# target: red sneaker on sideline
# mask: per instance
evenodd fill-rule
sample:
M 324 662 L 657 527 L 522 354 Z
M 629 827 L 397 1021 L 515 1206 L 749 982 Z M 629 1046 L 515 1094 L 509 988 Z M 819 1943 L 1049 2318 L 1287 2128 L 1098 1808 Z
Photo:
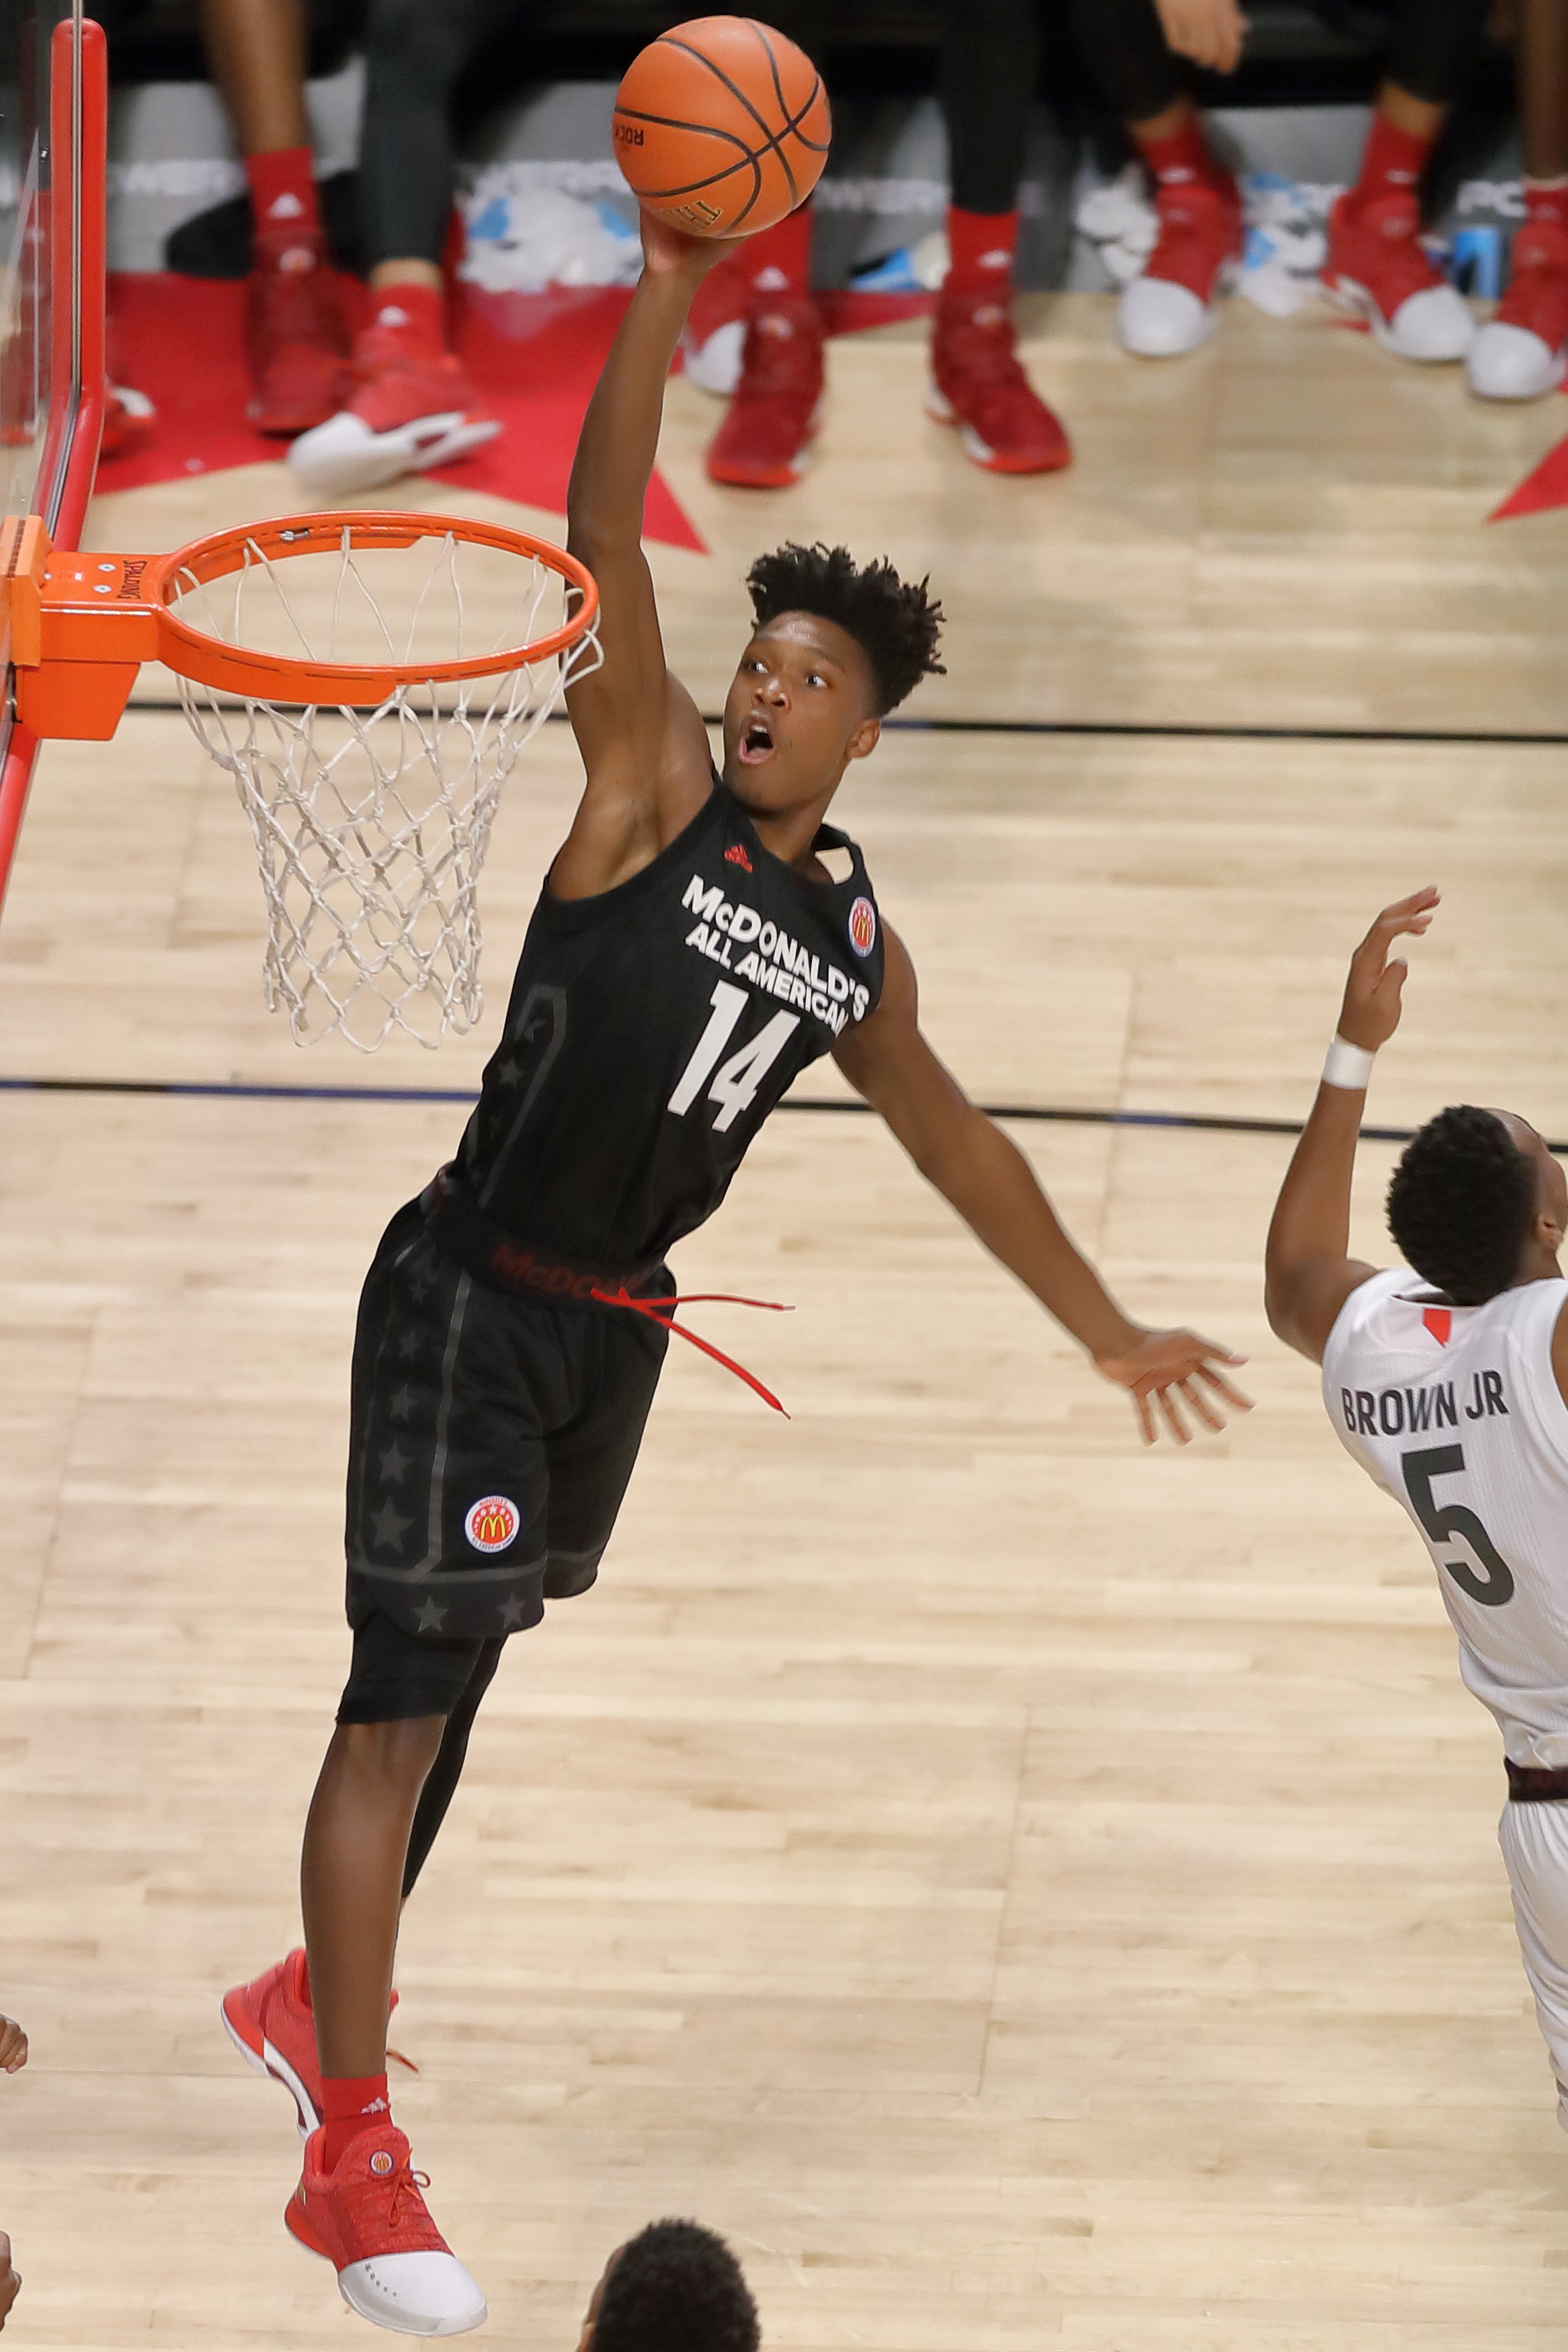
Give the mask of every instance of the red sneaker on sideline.
M 349 398 L 353 382 L 347 328 L 337 289 L 327 264 L 324 243 L 300 241 L 289 248 L 288 268 L 268 263 L 252 270 L 247 284 L 246 346 L 255 392 L 247 410 L 249 419 L 262 433 L 295 435 L 324 422 Z
M 501 430 L 500 420 L 484 414 L 457 358 L 410 331 L 412 324 L 394 303 L 383 303 L 375 323 L 359 335 L 353 364 L 359 386 L 346 407 L 292 443 L 288 461 L 305 490 L 330 502 L 451 461 L 490 441 Z
M 1142 357 L 1178 356 L 1197 348 L 1213 331 L 1218 319 L 1218 299 L 1227 287 L 1243 249 L 1245 228 L 1240 190 L 1227 173 L 1223 179 L 1158 183 L 1154 194 L 1159 236 L 1140 274 L 1122 289 L 1119 304 L 1119 330 L 1125 348 Z
M 974 463 L 989 470 L 1012 474 L 1029 474 L 1058 469 L 1071 464 L 1071 446 L 1058 420 L 1034 391 L 1018 359 L 1010 304 L 988 291 L 976 296 L 947 296 L 940 299 L 932 329 L 927 413 L 959 430 L 965 450 Z
M 705 468 L 712 480 L 731 485 L 763 488 L 784 487 L 798 479 L 805 469 L 806 446 L 814 434 L 824 385 L 824 331 L 816 303 L 808 297 L 782 299 L 754 308 L 748 319 L 741 376 L 724 420 L 708 450 Z
M 321 2122 L 321 2073 L 312 2012 L 305 1997 L 306 1954 L 298 1948 L 250 1982 L 232 1989 L 224 1997 L 219 2014 L 231 2041 L 251 2066 L 282 2083 L 296 2101 L 300 2138 L 307 2138 Z M 395 1989 L 390 1997 L 389 2014 L 398 2003 Z M 405 2066 L 411 2063 L 390 2052 Z
M 1528 221 L 1513 240 L 1511 280 L 1493 319 L 1480 329 L 1468 355 L 1468 389 L 1483 398 L 1522 401 L 1539 397 L 1559 386 L 1568 370 L 1568 226 L 1552 220 Z
M 1423 362 L 1455 362 L 1467 356 L 1474 332 L 1474 321 L 1460 295 L 1441 278 L 1419 243 L 1419 208 L 1415 192 L 1382 196 L 1360 207 L 1352 205 L 1353 189 L 1340 194 L 1330 214 L 1327 258 L 1320 275 L 1331 299 L 1367 319 L 1375 341 L 1397 355 Z
M 432 2220 L 421 2192 L 428 2180 L 412 2170 L 410 2146 L 405 2135 L 387 2117 L 354 2137 L 330 2175 L 319 2167 L 325 2134 L 313 2133 L 306 2144 L 301 2179 L 284 2213 L 287 2229 L 307 2248 L 334 2263 L 342 2299 L 357 2313 L 385 2329 L 419 2336 L 448 2336 L 478 2327 L 489 2315 L 485 2298 L 465 2266 L 453 2255 Z

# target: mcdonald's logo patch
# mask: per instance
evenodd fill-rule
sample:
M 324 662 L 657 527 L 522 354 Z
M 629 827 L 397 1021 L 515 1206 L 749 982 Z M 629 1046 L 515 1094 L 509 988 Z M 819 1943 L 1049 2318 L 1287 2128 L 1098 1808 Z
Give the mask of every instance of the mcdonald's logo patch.
M 516 1505 L 505 1496 L 492 1495 L 475 1502 L 467 1514 L 464 1524 L 468 1539 L 474 1549 L 488 1554 L 504 1550 L 514 1541 L 520 1530 L 521 1516 Z
M 851 945 L 857 954 L 862 957 L 868 956 L 875 943 L 877 929 L 876 912 L 873 904 L 867 897 L 857 898 L 850 910 L 848 920 L 848 935 Z
M 394 2169 L 394 2159 L 390 2152 L 385 2150 L 377 2150 L 370 2157 L 370 2169 L 373 2174 L 383 2177 L 389 2175 Z

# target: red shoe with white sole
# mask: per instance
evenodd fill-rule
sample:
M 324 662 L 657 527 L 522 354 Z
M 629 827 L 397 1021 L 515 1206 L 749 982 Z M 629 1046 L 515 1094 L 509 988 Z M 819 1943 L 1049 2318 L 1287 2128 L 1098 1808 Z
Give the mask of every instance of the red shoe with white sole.
M 320 237 L 293 245 L 282 266 L 268 263 L 252 270 L 247 285 L 247 347 L 254 390 L 247 415 L 262 434 L 296 435 L 326 422 L 351 396 L 354 385 L 347 326 L 322 241 Z
M 787 487 L 805 471 L 806 447 L 814 434 L 824 385 L 824 333 L 818 307 L 808 296 L 773 299 L 753 308 L 747 323 L 741 375 L 726 415 L 706 455 L 709 478 L 724 484 L 758 488 Z
M 1451 362 L 1466 358 L 1474 334 L 1474 321 L 1462 298 L 1440 275 L 1419 243 L 1419 207 L 1415 192 L 1382 194 L 1360 206 L 1352 204 L 1355 190 L 1347 190 L 1333 203 L 1328 226 L 1328 257 L 1320 275 L 1332 299 L 1365 318 L 1378 344 L 1400 356 L 1426 363 Z
M 977 296 L 950 296 L 940 299 L 932 329 L 928 414 L 958 428 L 968 456 L 984 468 L 1003 473 L 1029 474 L 1058 469 L 1071 464 L 1071 446 L 1058 420 L 1034 391 L 1018 359 L 1010 304 L 989 290 Z
M 485 415 L 457 357 L 409 331 L 412 322 L 394 302 L 384 302 L 374 322 L 356 341 L 353 365 L 360 385 L 346 407 L 296 440 L 289 451 L 289 464 L 307 493 L 331 503 L 468 455 L 500 433 L 500 420 Z
M 300 2137 L 306 2139 L 321 2123 L 321 2072 L 312 2013 L 306 1996 L 306 1953 L 299 1948 L 248 1983 L 233 1988 L 223 1999 L 220 2014 L 228 2036 L 249 2064 L 283 2084 L 296 2102 Z M 387 2053 L 415 2073 L 418 2071 L 399 2053 Z M 392 1991 L 388 2012 L 397 2006 L 398 1994 Z
M 1513 240 L 1511 280 L 1493 319 L 1479 330 L 1467 359 L 1469 390 L 1482 397 L 1498 400 L 1531 400 L 1557 388 L 1568 372 L 1568 226 L 1553 219 L 1529 220 Z
M 320 2167 L 325 2133 L 313 2133 L 306 2144 L 301 2179 L 285 2212 L 286 2227 L 300 2243 L 334 2264 L 342 2298 L 357 2313 L 387 2330 L 424 2336 L 455 2335 L 480 2326 L 488 2315 L 486 2301 L 473 2278 L 447 2245 L 426 2208 L 422 2192 L 428 2179 L 412 2169 L 409 2140 L 387 2117 L 371 2126 L 351 2142 L 330 2175 Z
M 1215 169 L 1211 179 L 1160 180 L 1155 189 L 1158 238 L 1141 272 L 1122 290 L 1119 303 L 1119 330 L 1124 347 L 1137 355 L 1156 358 L 1180 355 L 1197 348 L 1213 331 L 1218 319 L 1218 300 L 1233 277 L 1244 247 L 1245 230 L 1241 194 L 1233 177 Z

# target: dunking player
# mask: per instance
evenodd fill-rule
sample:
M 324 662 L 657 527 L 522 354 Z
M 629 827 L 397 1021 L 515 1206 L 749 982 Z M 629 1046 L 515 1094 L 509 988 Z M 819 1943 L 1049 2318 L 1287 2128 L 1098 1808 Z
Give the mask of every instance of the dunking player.
M 1346 1256 L 1352 1162 L 1373 1055 L 1398 1025 L 1405 964 L 1389 954 L 1397 936 L 1426 931 L 1438 896 L 1426 888 L 1383 912 L 1353 958 L 1322 1084 L 1279 1199 L 1267 1246 L 1267 1306 L 1274 1331 L 1322 1367 L 1324 1401 L 1339 1439 L 1377 1484 L 1405 1507 L 1426 1540 L 1458 1642 L 1461 1677 L 1496 1717 L 1503 1736 L 1509 1796 L 1499 1826 L 1523 1961 L 1559 2086 L 1559 2118 L 1568 2129 L 1568 1287 L 1558 1263 L 1568 1222 L 1568 1181 L 1539 1134 L 1518 1114 L 1462 1105 L 1438 1113 L 1406 1147 L 1388 1191 L 1388 1223 L 1406 1265 L 1383 1273 Z
M 293 2092 L 310 2137 L 288 2226 L 336 2264 L 344 2298 L 371 2320 L 411 2333 L 457 2332 L 483 2319 L 483 2296 L 434 2229 L 387 2105 L 386 2030 L 398 1916 L 452 1797 L 473 1720 L 506 1637 L 593 1581 L 633 1465 L 667 1342 L 668 1247 L 711 1215 L 762 1122 L 802 1068 L 828 1051 L 981 1239 L 1134 1399 L 1144 1434 L 1219 1424 L 1216 1400 L 1245 1405 L 1217 1366 L 1239 1360 L 1186 1331 L 1149 1331 L 1127 1318 L 1065 1234 L 1022 1155 L 966 1098 L 921 1038 L 910 958 L 882 923 L 859 851 L 822 822 L 848 765 L 876 748 L 881 718 L 936 664 L 940 608 L 881 562 L 858 569 L 845 550 L 785 548 L 758 560 L 749 578 L 757 622 L 725 704 L 721 782 L 694 702 L 667 670 L 640 530 L 668 367 L 698 280 L 721 252 L 647 221 L 643 274 L 587 412 L 569 491 L 570 541 L 601 588 L 603 666 L 568 696 L 586 788 L 528 929 L 502 1040 L 455 1164 L 393 1219 L 366 1281 L 356 1339 L 348 1515 L 348 1598 L 354 1660 L 307 1825 L 301 1875 L 307 1946 L 225 2001 L 230 2032 Z M 847 855 L 850 877 L 835 881 L 820 852 Z

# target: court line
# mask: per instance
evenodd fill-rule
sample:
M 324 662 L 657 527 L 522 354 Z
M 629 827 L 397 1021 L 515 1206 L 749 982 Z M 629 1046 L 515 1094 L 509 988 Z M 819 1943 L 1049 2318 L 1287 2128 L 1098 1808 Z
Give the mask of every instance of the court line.
M 946 717 L 926 718 L 891 714 L 881 720 L 884 731 L 963 736 L 1060 737 L 1141 740 L 1226 740 L 1272 742 L 1379 743 L 1466 747 L 1568 748 L 1568 732 L 1316 727 Z M 176 698 L 136 698 L 126 705 L 127 713 L 177 714 L 184 709 Z M 705 713 L 703 725 L 717 729 L 721 723 L 721 714 Z M 567 723 L 564 710 L 551 711 L 548 723 Z M 244 703 L 224 701 L 216 707 L 239 712 Z M 279 709 L 303 706 L 279 703 Z
M 201 1098 L 455 1106 L 470 1110 L 478 1097 L 468 1088 L 356 1086 L 278 1082 L 147 1080 L 54 1076 L 0 1076 L 0 1093 L 32 1093 L 108 1097 Z M 998 1120 L 1293 1137 L 1302 1133 L 1301 1120 L 1239 1115 L 1144 1109 L 984 1103 L 977 1107 Z M 872 1106 L 854 1098 L 785 1097 L 776 1108 L 794 1114 L 873 1116 Z M 1359 1131 L 1364 1139 L 1402 1143 L 1410 1140 L 1415 1129 L 1364 1124 Z M 1568 1153 L 1568 1143 L 1550 1143 L 1551 1151 Z

